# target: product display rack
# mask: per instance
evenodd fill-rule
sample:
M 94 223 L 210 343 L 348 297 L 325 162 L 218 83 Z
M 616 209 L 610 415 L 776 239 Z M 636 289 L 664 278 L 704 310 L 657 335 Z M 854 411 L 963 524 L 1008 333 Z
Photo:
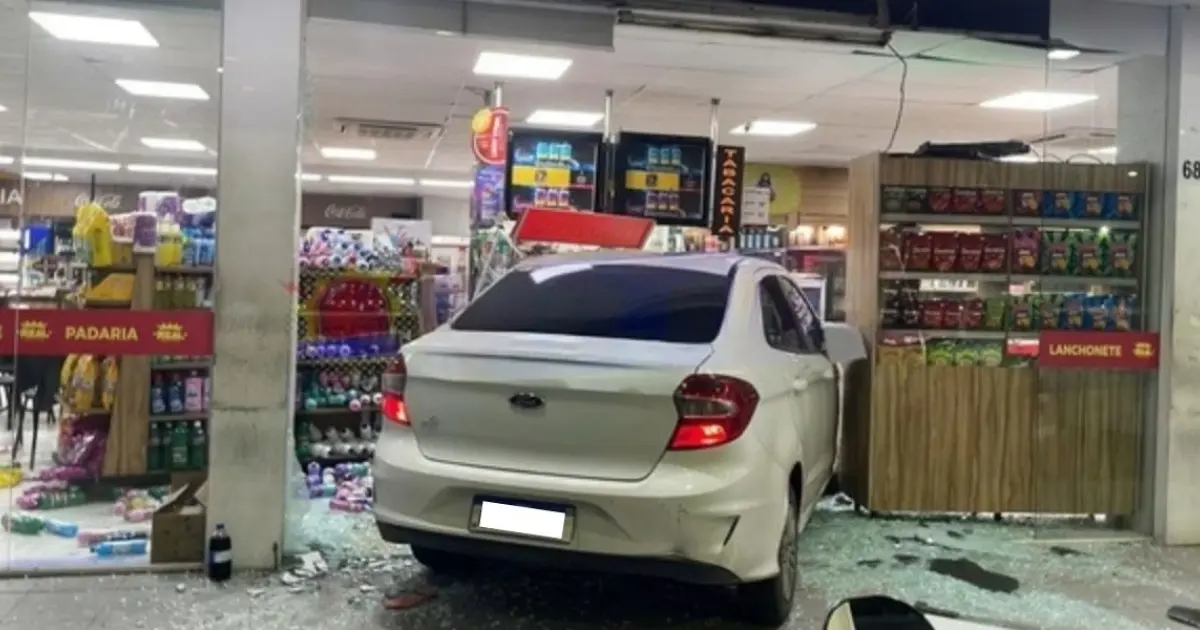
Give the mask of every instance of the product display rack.
M 1100 334 L 1142 330 L 1144 262 L 1154 251 L 1143 241 L 1148 173 L 1146 165 L 1021 164 L 870 155 L 851 163 L 847 318 L 870 338 L 870 361 L 851 370 L 851 390 L 870 394 L 847 402 L 842 483 L 863 506 L 880 511 L 1015 512 L 1130 515 L 1135 510 L 1140 476 L 1144 372 L 1037 368 L 1038 333 L 1046 329 Z

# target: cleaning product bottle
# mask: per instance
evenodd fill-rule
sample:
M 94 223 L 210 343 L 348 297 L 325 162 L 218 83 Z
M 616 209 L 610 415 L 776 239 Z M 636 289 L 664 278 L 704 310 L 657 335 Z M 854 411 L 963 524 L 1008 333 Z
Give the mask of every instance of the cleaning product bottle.
M 230 579 L 232 574 L 232 542 L 223 524 L 217 524 L 215 529 L 209 540 L 206 570 L 209 579 L 215 582 L 224 582 Z
M 148 551 L 148 542 L 144 539 L 133 539 L 135 540 L 111 541 L 107 541 L 99 543 L 93 547 L 93 551 L 96 555 L 104 557 L 116 556 L 143 555 Z
M 196 470 L 204 469 L 206 467 L 207 455 L 207 440 L 203 423 L 199 421 L 195 421 L 192 425 L 190 433 L 189 456 L 189 460 L 190 468 Z
M 184 391 L 183 380 L 179 374 L 171 374 L 167 388 L 167 406 L 171 414 L 178 414 L 183 412 L 184 402 Z
M 171 470 L 187 470 L 189 465 L 189 435 L 188 424 L 185 422 L 177 422 L 172 424 L 170 431 L 170 466 Z
M 163 436 L 160 424 L 155 423 L 150 425 L 149 439 L 149 443 L 147 455 L 147 467 L 149 472 L 161 472 L 164 470 L 163 451 Z
M 192 371 L 187 377 L 184 382 L 184 408 L 187 413 L 198 413 L 203 411 L 203 405 L 204 383 L 203 379 L 197 371 Z
M 54 519 L 46 519 L 44 522 L 44 530 L 49 533 L 64 538 L 75 538 L 79 530 L 79 526 L 75 523 Z
M 166 413 L 165 391 L 161 374 L 154 374 L 151 380 L 150 397 L 151 406 L 150 413 L 153 415 L 160 415 Z

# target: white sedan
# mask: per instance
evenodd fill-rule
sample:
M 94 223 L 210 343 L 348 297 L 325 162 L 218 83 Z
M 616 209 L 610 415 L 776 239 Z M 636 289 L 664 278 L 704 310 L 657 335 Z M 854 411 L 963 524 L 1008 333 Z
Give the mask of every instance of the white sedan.
M 384 540 L 410 544 L 415 558 L 433 570 L 452 570 L 482 556 L 590 570 L 647 574 L 696 583 L 734 585 L 747 620 L 767 625 L 783 624 L 792 608 L 797 574 L 796 541 L 832 474 L 837 446 L 839 405 L 835 366 L 825 342 L 836 326 L 824 325 L 781 266 L 762 260 L 729 255 L 625 256 L 590 259 L 544 257 L 528 260 L 487 289 L 450 323 L 406 346 L 383 378 L 385 426 L 374 454 L 375 515 Z

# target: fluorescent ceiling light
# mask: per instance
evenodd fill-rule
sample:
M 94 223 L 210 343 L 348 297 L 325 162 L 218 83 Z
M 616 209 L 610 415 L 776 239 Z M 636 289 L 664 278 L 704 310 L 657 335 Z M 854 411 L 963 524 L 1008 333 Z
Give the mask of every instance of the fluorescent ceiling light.
M 215 176 L 217 173 L 217 169 L 208 167 L 190 167 L 163 165 L 144 164 L 130 164 L 125 167 L 129 172 L 156 174 L 192 175 L 201 176 Z
M 300 177 L 301 180 L 307 182 L 317 182 L 322 181 L 323 177 L 321 175 L 315 174 L 303 173 Z
M 29 17 L 52 36 L 60 40 L 93 43 L 145 47 L 158 47 L 159 43 L 147 29 L 140 22 L 133 20 L 38 12 L 30 12 Z
M 1013 163 L 1036 163 L 1041 161 L 1036 155 L 1028 154 L 1022 155 L 1012 155 L 999 158 L 999 161 Z
M 731 130 L 732 135 L 750 135 L 784 137 L 793 136 L 810 131 L 816 128 L 816 124 L 808 122 L 753 120 Z
M 65 182 L 69 179 L 64 175 L 56 173 L 33 171 L 29 171 L 22 173 L 22 178 L 36 181 L 44 181 Z
M 371 149 L 336 147 L 323 147 L 319 150 L 323 158 L 330 159 L 366 161 L 371 161 L 376 159 L 377 155 L 376 151 Z
M 570 127 L 591 128 L 603 119 L 603 113 L 577 111 L 540 109 L 535 111 L 526 119 L 526 123 L 536 125 Z
M 1109 147 L 1105 147 L 1093 149 L 1088 150 L 1088 153 L 1094 155 L 1116 155 L 1118 152 L 1118 148 L 1115 146 L 1111 146 Z
M 334 175 L 328 175 L 326 179 L 331 183 L 374 185 L 410 186 L 415 184 L 415 180 L 410 178 L 397 178 L 366 176 Z
M 120 169 L 120 164 L 116 163 L 46 158 L 24 157 L 22 160 L 23 165 L 43 168 L 100 171 L 116 171 Z
M 201 143 L 195 140 L 185 139 L 153 138 L 141 138 L 142 144 L 149 148 L 163 150 L 193 152 L 202 152 L 206 151 L 206 147 Z
M 980 106 L 986 108 L 1031 111 L 1049 111 L 1073 106 L 1097 100 L 1099 96 L 1092 94 L 1036 91 L 1024 91 L 981 103 Z
M 475 185 L 472 181 L 466 180 L 424 179 L 420 179 L 419 184 L 426 187 L 449 188 L 471 188 Z
M 0 112 L 4 112 L 7 111 L 7 107 L 0 105 Z
M 210 99 L 209 95 L 198 85 L 194 84 L 152 81 L 125 79 L 117 79 L 115 83 L 130 94 L 137 96 L 174 99 L 206 101 Z
M 9 156 L 0 156 L 0 165 L 10 165 L 14 163 L 14 158 Z
M 1076 57 L 1080 55 L 1080 51 L 1075 49 L 1052 49 L 1047 52 L 1047 58 L 1052 61 L 1065 61 Z
M 573 63 L 571 59 L 490 52 L 484 52 L 479 55 L 473 71 L 477 75 L 548 80 L 556 80 L 562 77 Z

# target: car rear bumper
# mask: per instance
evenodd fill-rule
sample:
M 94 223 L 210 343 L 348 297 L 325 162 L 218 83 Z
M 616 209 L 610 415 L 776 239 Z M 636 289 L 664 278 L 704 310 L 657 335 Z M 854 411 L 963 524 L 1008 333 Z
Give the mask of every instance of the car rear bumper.
M 631 482 L 558 477 L 437 462 L 423 457 L 412 435 L 387 429 L 377 445 L 374 466 L 374 512 L 384 539 L 420 545 L 538 563 L 545 561 L 565 566 L 594 565 L 596 570 L 646 574 L 699 583 L 745 582 L 769 577 L 778 572 L 777 546 L 786 508 L 786 472 L 775 466 L 764 448 L 753 439 L 741 440 L 723 448 L 726 453 L 702 452 L 668 453 L 647 478 Z M 574 532 L 569 541 L 538 541 L 470 530 L 469 519 L 477 496 L 518 501 L 538 501 L 572 506 L 574 513 Z
M 665 578 L 690 583 L 712 585 L 734 585 L 742 581 L 727 568 L 682 560 L 611 555 L 535 546 L 427 532 L 381 522 L 376 522 L 382 537 L 386 542 L 415 545 L 475 557 L 489 558 L 518 563 L 565 568 L 573 570 L 640 575 Z

